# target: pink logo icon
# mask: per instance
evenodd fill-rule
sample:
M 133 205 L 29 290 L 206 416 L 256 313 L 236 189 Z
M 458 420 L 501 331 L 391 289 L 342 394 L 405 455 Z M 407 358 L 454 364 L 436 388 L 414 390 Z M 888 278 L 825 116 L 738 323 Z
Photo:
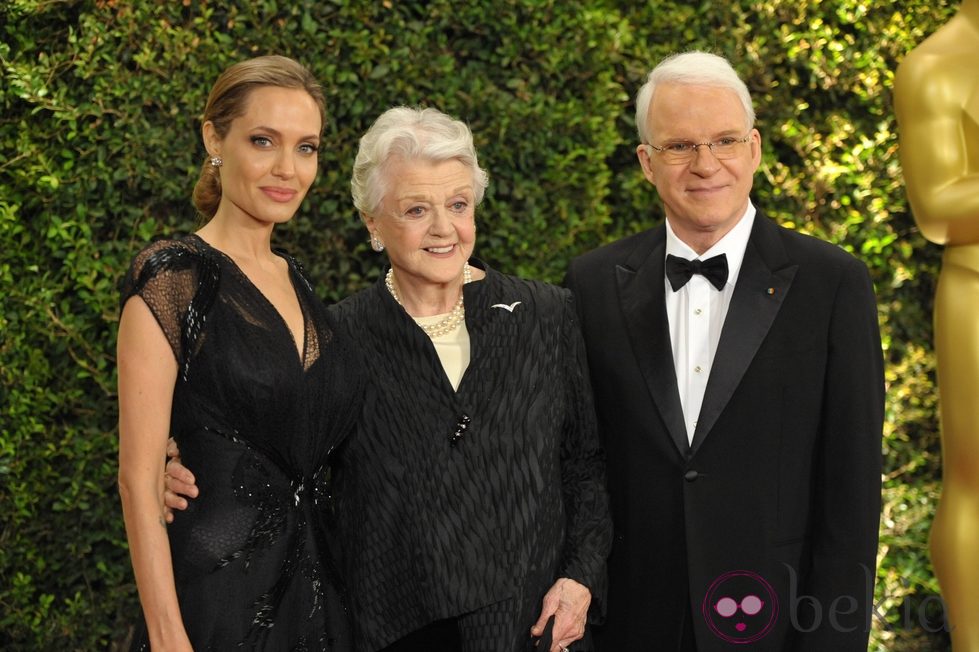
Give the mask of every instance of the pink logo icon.
M 725 573 L 715 579 L 709 588 L 702 604 L 702 613 L 711 631 L 719 638 L 733 644 L 745 644 L 754 642 L 766 636 L 775 625 L 779 611 L 777 598 L 770 584 L 759 575 L 749 571 L 740 570 Z

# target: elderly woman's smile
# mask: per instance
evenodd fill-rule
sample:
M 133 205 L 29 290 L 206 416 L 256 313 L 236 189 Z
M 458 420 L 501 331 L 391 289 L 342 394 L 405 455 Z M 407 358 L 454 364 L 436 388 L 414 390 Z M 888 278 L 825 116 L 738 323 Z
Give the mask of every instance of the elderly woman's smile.
M 454 245 L 448 245 L 450 246 L 434 247 L 429 247 L 425 250 L 434 254 L 441 254 L 452 253 Z

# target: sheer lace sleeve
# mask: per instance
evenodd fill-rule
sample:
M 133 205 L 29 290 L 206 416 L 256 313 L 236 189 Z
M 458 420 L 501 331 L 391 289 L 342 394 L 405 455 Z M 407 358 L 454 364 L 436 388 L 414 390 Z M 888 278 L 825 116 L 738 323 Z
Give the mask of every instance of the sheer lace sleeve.
M 121 295 L 121 307 L 133 296 L 139 295 L 150 309 L 168 340 L 184 377 L 188 374 L 190 359 L 199 347 L 207 312 L 216 294 L 219 277 L 219 268 L 216 262 L 201 249 L 188 240 L 160 240 L 150 244 L 136 255 L 122 284 Z

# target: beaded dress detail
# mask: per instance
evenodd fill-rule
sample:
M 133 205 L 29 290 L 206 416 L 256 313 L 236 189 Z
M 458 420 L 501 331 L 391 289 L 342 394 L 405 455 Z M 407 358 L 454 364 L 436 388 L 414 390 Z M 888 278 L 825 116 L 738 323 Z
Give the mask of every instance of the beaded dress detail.
M 196 236 L 154 242 L 137 255 L 122 287 L 122 303 L 137 294 L 146 302 L 167 337 L 179 365 L 171 418 L 171 433 L 180 447 L 183 463 L 194 472 L 201 493 L 168 529 L 176 584 L 184 624 L 195 650 L 242 650 L 350 651 L 349 620 L 331 550 L 337 537 L 332 527 L 328 464 L 331 452 L 349 433 L 361 407 L 363 381 L 356 351 L 337 329 L 295 260 L 284 254 L 304 318 L 304 341 L 297 344 L 281 315 L 232 260 Z M 132 649 L 148 649 L 144 628 L 137 635 Z

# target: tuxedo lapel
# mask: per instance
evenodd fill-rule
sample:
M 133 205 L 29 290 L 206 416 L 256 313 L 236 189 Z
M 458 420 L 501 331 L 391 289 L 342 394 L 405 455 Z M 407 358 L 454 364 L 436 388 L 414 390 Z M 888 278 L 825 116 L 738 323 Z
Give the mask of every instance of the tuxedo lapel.
M 775 224 L 759 213 L 755 219 L 714 359 L 692 444 L 692 452 L 695 454 L 725 408 L 770 329 L 790 288 L 798 266 L 790 264 Z
M 650 238 L 643 238 L 625 263 L 615 266 L 621 308 L 634 355 L 650 393 L 674 443 L 682 456 L 687 457 L 689 447 L 676 380 L 665 299 L 664 276 L 665 246 L 665 229 L 661 227 L 652 231 Z

